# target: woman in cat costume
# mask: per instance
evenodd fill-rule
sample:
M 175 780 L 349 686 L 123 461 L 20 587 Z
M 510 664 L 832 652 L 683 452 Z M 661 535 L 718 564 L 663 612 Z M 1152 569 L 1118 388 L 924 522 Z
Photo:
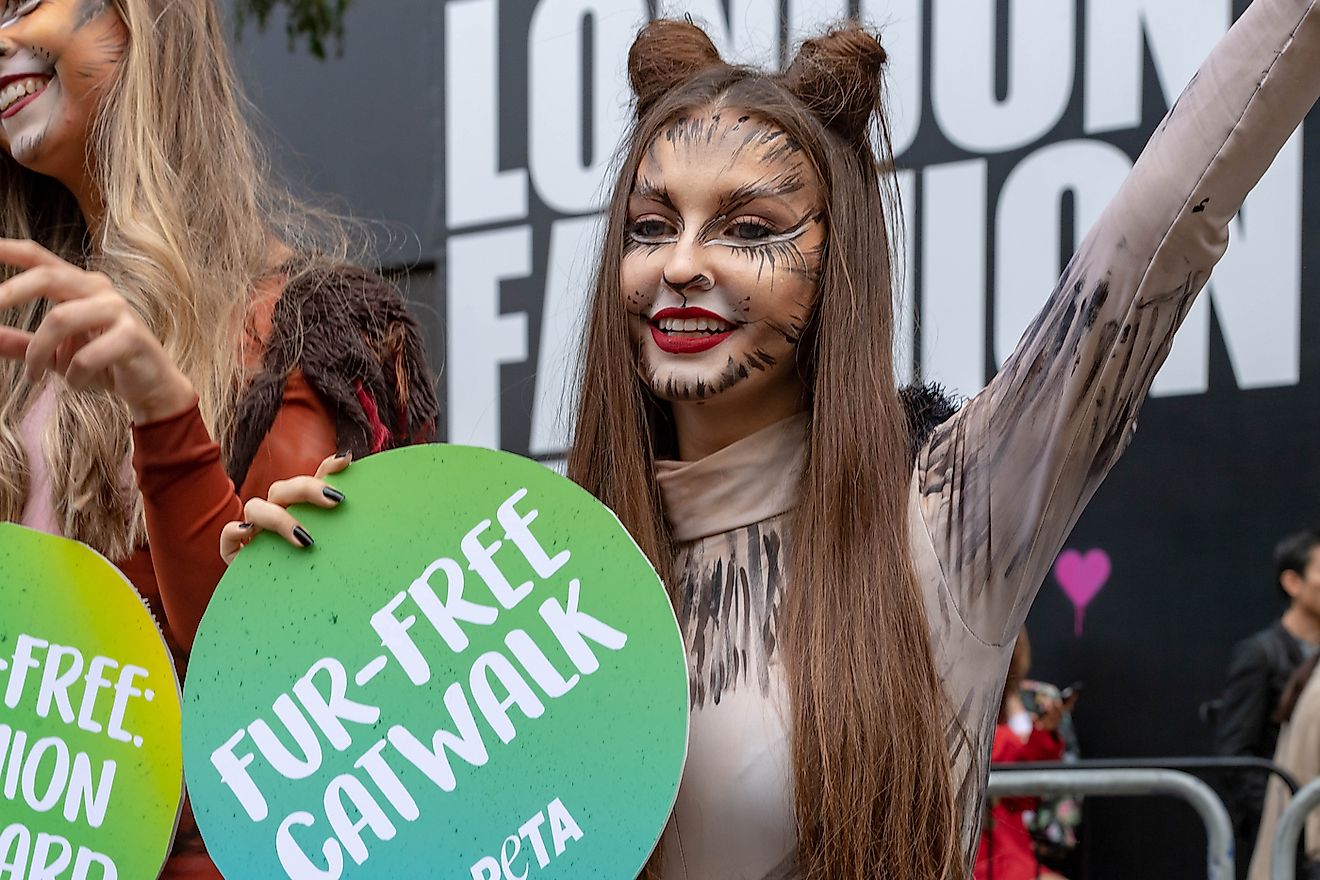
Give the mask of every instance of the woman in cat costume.
M 706 35 L 689 22 L 657 21 L 643 29 L 629 56 L 636 112 L 609 212 L 586 334 L 583 383 L 568 474 L 614 509 L 665 577 L 687 641 L 692 699 L 691 747 L 678 802 L 649 873 L 670 880 L 805 878 L 939 880 L 967 875 L 975 853 L 990 745 L 1013 641 L 1052 562 L 1085 505 L 1131 438 L 1139 408 L 1183 318 L 1226 246 L 1230 219 L 1320 93 L 1320 11 L 1311 0 L 1256 0 L 1211 55 L 1157 132 L 1011 357 L 988 387 L 948 418 L 923 394 L 898 390 L 892 368 L 892 163 L 887 153 L 881 83 L 886 53 L 874 36 L 853 25 L 806 42 L 782 76 L 725 64 Z

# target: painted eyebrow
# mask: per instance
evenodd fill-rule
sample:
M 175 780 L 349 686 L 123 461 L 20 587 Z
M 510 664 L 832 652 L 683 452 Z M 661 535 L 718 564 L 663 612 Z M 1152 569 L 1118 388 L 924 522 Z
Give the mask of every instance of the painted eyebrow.
M 658 202 L 673 213 L 679 213 L 666 188 L 641 177 L 634 187 L 633 196 L 651 200 Z
M 716 215 L 703 229 L 703 235 L 709 234 L 732 214 L 741 208 L 761 198 L 785 197 L 803 189 L 804 185 L 799 175 L 795 172 L 784 172 L 769 178 L 764 178 L 739 186 L 722 197 Z
M 762 198 L 786 197 L 802 190 L 804 186 L 800 176 L 795 172 L 785 172 L 770 178 L 764 178 L 739 186 L 722 197 L 719 206 L 718 212 L 721 216 L 732 212 L 752 202 Z

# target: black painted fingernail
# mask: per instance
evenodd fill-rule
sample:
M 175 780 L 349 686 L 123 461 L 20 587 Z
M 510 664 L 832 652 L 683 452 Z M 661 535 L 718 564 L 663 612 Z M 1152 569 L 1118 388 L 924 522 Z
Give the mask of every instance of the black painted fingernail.
M 310 534 L 301 526 L 296 526 L 293 530 L 293 536 L 304 548 L 308 548 L 314 545 L 314 541 Z
M 338 490 L 330 486 L 325 486 L 322 490 L 324 497 L 336 504 L 342 503 L 345 499 L 345 495 Z
M 346 450 L 338 452 L 335 456 L 336 459 L 343 459 L 351 457 L 351 451 Z
M 251 530 L 253 527 L 253 523 L 249 522 L 243 522 L 238 525 L 238 529 L 245 530 Z

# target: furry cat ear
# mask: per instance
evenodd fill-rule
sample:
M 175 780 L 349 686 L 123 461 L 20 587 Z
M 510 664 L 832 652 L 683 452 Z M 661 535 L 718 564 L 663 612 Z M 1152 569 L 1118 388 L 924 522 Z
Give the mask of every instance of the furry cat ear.
M 636 116 L 640 119 L 667 93 L 703 72 L 725 66 L 716 47 L 705 32 L 689 20 L 657 19 L 644 26 L 634 41 L 628 56 L 629 83 L 636 98 Z
M 871 120 L 881 112 L 883 86 L 882 80 L 887 54 L 878 37 L 854 22 L 803 43 L 784 76 L 783 82 L 824 124 L 851 144 L 869 143 Z

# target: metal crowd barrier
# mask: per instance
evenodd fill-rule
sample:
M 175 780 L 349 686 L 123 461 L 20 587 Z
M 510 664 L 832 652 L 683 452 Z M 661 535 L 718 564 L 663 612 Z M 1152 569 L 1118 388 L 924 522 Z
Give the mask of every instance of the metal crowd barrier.
M 1011 766 L 1027 769 L 1159 769 L 1180 770 L 1194 773 L 1257 772 L 1275 776 L 1283 782 L 1291 794 L 1295 794 L 1299 788 L 1297 781 L 1291 774 L 1269 759 L 1250 757 L 1156 757 L 1144 758 L 1086 759 L 1070 762 L 1041 762 L 1016 764 Z M 991 769 L 1000 769 L 998 764 Z M 1002 769 L 1010 769 L 1006 764 Z
M 1221 800 L 1208 784 L 1184 771 L 1152 768 L 1122 769 L 1032 769 L 1026 764 L 1023 769 L 998 768 L 991 771 L 988 791 L 989 797 L 1026 796 L 1144 796 L 1161 795 L 1178 797 L 1186 801 L 1199 813 L 1206 828 L 1208 880 L 1235 880 L 1234 838 L 1228 814 Z M 1320 803 L 1320 786 L 1311 785 L 1298 794 L 1293 803 L 1297 804 L 1304 793 L 1314 789 L 1312 804 Z M 1285 878 L 1292 880 L 1291 872 Z
M 1310 812 L 1320 805 L 1320 778 L 1297 791 L 1280 817 L 1271 853 L 1271 880 L 1294 880 L 1296 873 L 1296 859 L 1306 818 Z
M 1252 757 L 1214 757 L 1099 758 L 1091 758 L 1071 761 L 1020 762 L 991 765 L 991 770 L 1028 770 L 1078 769 L 1097 770 L 1122 769 L 1158 769 L 1179 770 L 1198 774 L 1232 772 L 1257 772 L 1275 776 L 1287 787 L 1290 795 L 1296 794 L 1300 786 L 1290 773 L 1270 760 Z

